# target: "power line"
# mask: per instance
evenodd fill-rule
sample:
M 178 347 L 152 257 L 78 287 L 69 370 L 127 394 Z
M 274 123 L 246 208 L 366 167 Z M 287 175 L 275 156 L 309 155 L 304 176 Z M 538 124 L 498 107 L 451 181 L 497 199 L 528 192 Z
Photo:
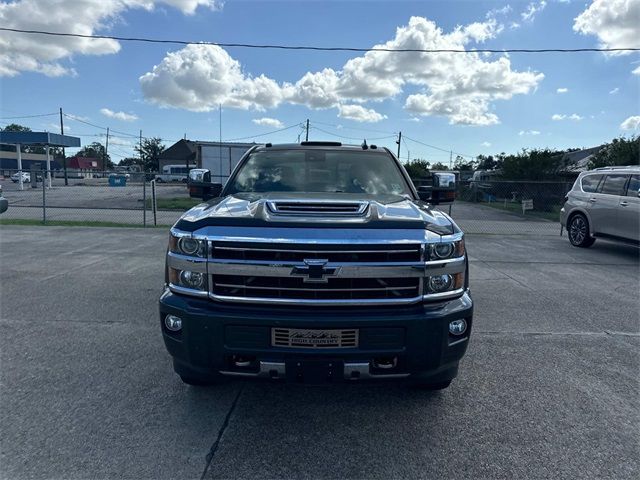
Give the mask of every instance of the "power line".
M 351 137 L 333 133 L 328 131 L 312 125 L 310 129 L 316 130 L 335 137 L 352 140 L 360 141 L 365 139 L 365 137 Z M 391 138 L 395 138 L 395 134 L 382 137 L 366 138 L 368 141 L 388 139 Z
M 4 117 L 0 117 L 0 118 L 4 120 L 17 119 L 36 118 L 39 117 L 45 117 L 49 116 L 58 115 L 58 112 L 54 112 L 52 113 L 40 114 L 28 115 L 20 116 Z
M 287 130 L 297 127 L 302 125 L 302 123 L 296 123 L 296 124 L 279 129 L 261 134 L 258 134 L 245 137 L 241 137 L 230 139 L 225 139 L 224 142 L 229 142 L 241 140 L 245 140 L 269 135 Z
M 387 134 L 394 136 L 398 133 L 396 132 L 374 129 L 359 127 L 355 127 L 340 125 L 333 124 L 325 122 L 318 121 L 312 120 L 312 123 L 322 125 L 343 129 L 354 130 L 367 132 L 371 132 Z
M 446 149 L 432 145 L 419 141 L 407 136 L 404 136 L 406 139 L 421 145 L 434 149 L 447 153 L 453 153 L 460 156 L 465 157 L 471 158 L 471 159 L 475 158 L 475 156 L 462 153 L 450 150 L 451 149 Z
M 256 49 L 268 49 L 339 52 L 373 52 L 371 51 L 402 53 L 460 53 L 464 54 L 473 53 L 567 53 L 590 52 L 625 52 L 640 51 L 638 47 L 612 48 L 555 48 L 533 49 L 516 48 L 504 49 L 475 49 L 471 50 L 461 49 L 429 49 L 373 47 L 368 48 L 350 47 L 330 47 L 297 45 L 265 44 L 231 43 L 203 41 L 192 41 L 138 37 L 124 37 L 108 35 L 102 35 L 55 32 L 39 30 L 31 30 L 0 27 L 0 31 L 28 34 L 94 39 L 106 39 L 120 41 L 139 42 L 161 44 L 194 45 L 207 45 L 223 47 L 251 48 Z
M 63 113 L 64 116 L 78 122 L 83 123 L 92 127 L 101 129 L 106 131 L 108 127 L 97 125 L 82 119 L 74 115 Z M 113 132 L 133 138 L 138 138 L 138 136 L 131 133 L 114 130 L 110 130 Z

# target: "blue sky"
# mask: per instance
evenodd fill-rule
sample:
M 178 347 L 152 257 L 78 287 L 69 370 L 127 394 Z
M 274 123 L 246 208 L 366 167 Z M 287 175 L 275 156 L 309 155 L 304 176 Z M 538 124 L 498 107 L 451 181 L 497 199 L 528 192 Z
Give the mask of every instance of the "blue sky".
M 400 130 L 407 139 L 400 155 L 447 162 L 450 154 L 421 145 L 413 140 L 473 156 L 536 147 L 591 147 L 618 136 L 635 134 L 640 120 L 640 57 L 636 54 L 609 56 L 599 53 L 559 54 L 510 54 L 507 64 L 498 62 L 502 55 L 477 56 L 470 62 L 424 60 L 406 53 L 402 59 L 342 52 L 294 52 L 232 48 L 223 49 L 134 43 L 81 44 L 45 37 L 25 39 L 25 35 L 2 33 L 0 43 L 9 46 L 0 56 L 0 126 L 14 121 L 38 130 L 56 131 L 57 117 L 9 118 L 62 110 L 96 125 L 127 133 L 162 137 L 168 145 L 185 135 L 191 139 L 218 140 L 219 130 L 217 103 L 223 103 L 222 139 L 256 136 L 311 119 L 311 139 L 359 142 L 364 138 L 395 148 L 393 135 Z M 418 1 L 283 1 L 227 1 L 223 4 L 208 0 L 125 0 L 126 7 L 114 0 L 70 0 L 57 9 L 50 0 L 22 0 L 22 11 L 0 2 L 0 24 L 23 28 L 129 36 L 230 42 L 369 47 L 387 42 L 400 46 L 416 41 L 438 46 L 452 42 L 465 48 L 523 48 L 638 47 L 639 0 L 610 0 L 602 4 L 579 1 Z M 102 139 L 104 130 L 65 117 L 68 134 L 82 135 L 83 144 Z M 131 154 L 132 137 L 119 134 L 110 141 L 113 160 Z M 255 137 L 255 141 L 294 142 L 302 131 L 298 126 L 282 132 Z M 313 91 L 302 81 L 308 72 L 316 74 Z M 573 28 L 581 15 L 580 29 Z

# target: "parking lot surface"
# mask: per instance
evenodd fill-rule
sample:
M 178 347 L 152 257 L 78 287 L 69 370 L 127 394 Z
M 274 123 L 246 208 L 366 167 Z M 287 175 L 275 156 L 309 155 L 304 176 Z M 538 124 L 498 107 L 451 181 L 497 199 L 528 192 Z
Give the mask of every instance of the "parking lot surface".
M 166 230 L 2 226 L 0 230 L 0 374 L 1 477 L 6 478 L 255 478 L 637 478 L 640 460 L 640 394 L 640 276 L 638 248 L 599 241 L 588 250 L 572 248 L 565 237 L 470 235 L 466 239 L 471 262 L 471 284 L 476 307 L 473 336 L 458 377 L 447 391 L 432 393 L 394 385 L 312 387 L 272 383 L 233 382 L 212 388 L 187 387 L 174 375 L 160 335 L 157 302 L 162 286 Z

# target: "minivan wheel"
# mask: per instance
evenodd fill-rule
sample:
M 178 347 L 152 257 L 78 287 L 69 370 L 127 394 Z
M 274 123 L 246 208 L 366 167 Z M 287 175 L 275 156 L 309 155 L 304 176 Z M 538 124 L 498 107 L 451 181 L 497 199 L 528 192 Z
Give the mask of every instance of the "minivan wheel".
M 585 248 L 592 246 L 595 240 L 590 234 L 588 221 L 584 215 L 580 214 L 576 214 L 571 219 L 568 228 L 568 236 L 571 244 L 578 247 Z

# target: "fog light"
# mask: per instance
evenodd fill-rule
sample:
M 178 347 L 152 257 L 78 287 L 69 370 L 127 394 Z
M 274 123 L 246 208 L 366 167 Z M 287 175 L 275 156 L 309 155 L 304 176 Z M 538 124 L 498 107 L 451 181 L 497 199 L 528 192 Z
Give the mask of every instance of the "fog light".
M 444 275 L 439 275 L 430 277 L 428 282 L 429 290 L 433 293 L 437 293 L 444 292 L 450 289 L 453 283 L 453 279 L 451 275 L 446 274 Z
M 461 335 L 465 333 L 467 328 L 467 325 L 466 320 L 462 319 L 458 319 L 460 320 L 455 320 L 449 323 L 449 332 L 453 335 Z
M 167 315 L 164 320 L 166 328 L 170 331 L 175 332 L 180 331 L 182 327 L 182 322 L 181 318 L 178 317 L 173 315 Z
M 180 272 L 180 281 L 185 287 L 200 290 L 202 290 L 204 285 L 204 274 L 197 272 L 185 271 Z

